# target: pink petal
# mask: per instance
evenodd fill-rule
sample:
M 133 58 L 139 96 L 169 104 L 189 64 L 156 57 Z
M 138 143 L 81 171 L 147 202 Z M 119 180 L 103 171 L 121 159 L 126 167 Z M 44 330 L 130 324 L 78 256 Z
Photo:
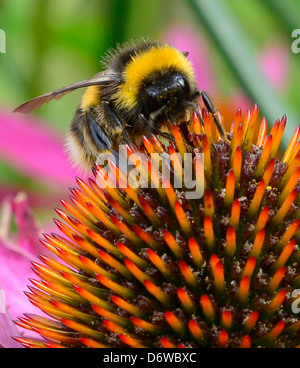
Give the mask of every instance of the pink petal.
M 23 255 L 8 249 L 0 240 L 0 289 L 5 293 L 7 313 L 0 313 L 0 346 L 8 348 L 19 347 L 21 346 L 10 337 L 24 335 L 29 338 L 34 336 L 34 333 L 26 330 L 25 334 L 23 329 L 17 327 L 12 320 L 16 320 L 25 313 L 37 314 L 37 308 L 32 305 L 24 293 L 30 283 L 28 279 L 34 277 L 35 275 L 31 269 L 31 264 L 29 259 Z
M 36 310 L 24 294 L 24 291 L 27 290 L 27 286 L 29 283 L 28 279 L 34 276 L 31 266 L 30 259 L 22 254 L 12 250 L 0 240 L 0 288 L 5 291 L 6 301 L 8 311 L 12 317 L 14 319 L 26 312 L 36 312 Z M 32 256 L 32 260 L 36 260 L 33 254 Z
M 16 224 L 18 228 L 19 236 L 18 243 L 23 245 L 23 249 L 34 255 L 38 253 L 41 249 L 41 245 L 39 241 L 39 235 L 37 226 L 31 210 L 29 204 L 27 194 L 20 192 L 15 197 L 10 200 L 11 209 L 14 215 Z
M 20 348 L 21 346 L 10 337 L 15 336 L 19 336 L 18 330 L 17 329 L 15 325 L 12 321 L 10 315 L 7 313 L 0 313 L 0 348 Z
M 39 238 L 39 234 L 27 202 L 27 198 L 24 194 L 20 194 L 13 198 L 4 200 L 2 205 L 0 217 L 0 289 L 5 292 L 6 304 L 6 309 L 14 320 L 25 312 L 34 312 L 34 307 L 28 300 L 24 293 L 29 283 L 28 279 L 34 277 L 30 261 L 37 260 L 37 256 L 40 251 Z M 11 223 L 13 218 L 19 229 L 18 236 L 10 233 Z
M 287 83 L 288 71 L 288 59 L 289 51 L 285 45 L 279 44 L 270 44 L 259 56 L 258 62 L 263 73 L 268 79 L 272 86 L 277 89 L 280 90 L 284 89 Z
M 210 66 L 212 63 L 209 57 L 208 47 L 203 39 L 198 35 L 196 31 L 190 28 L 186 27 L 175 26 L 171 26 L 167 31 L 163 38 L 172 45 L 177 48 L 183 52 L 188 51 L 189 53 L 188 58 L 193 64 L 195 71 L 197 82 L 200 89 L 212 92 L 214 95 L 216 90 L 214 77 L 212 68 Z
M 78 171 L 73 168 L 64 150 L 63 139 L 42 123 L 22 115 L 9 113 L 0 109 L 0 157 L 19 170 L 27 175 L 33 176 L 37 179 L 54 185 L 56 183 L 64 185 L 68 185 L 72 182 L 74 177 L 78 175 Z

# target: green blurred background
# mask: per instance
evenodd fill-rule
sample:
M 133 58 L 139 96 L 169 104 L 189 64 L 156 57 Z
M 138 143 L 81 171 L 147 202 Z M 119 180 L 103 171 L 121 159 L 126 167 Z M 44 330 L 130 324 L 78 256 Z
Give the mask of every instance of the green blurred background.
M 300 2 L 292 0 L 269 0 L 264 2 L 257 0 L 70 0 L 0 0 L 0 28 L 6 32 L 6 54 L 0 54 L 0 108 L 9 111 L 26 100 L 59 87 L 90 77 L 99 71 L 101 58 L 107 49 L 125 41 L 149 37 L 165 40 L 176 40 L 184 30 L 189 30 L 186 45 L 194 38 L 206 60 L 204 70 L 196 70 L 200 78 L 206 77 L 205 88 L 225 116 L 231 118 L 238 107 L 249 108 L 256 101 L 259 105 L 261 114 L 265 115 L 270 125 L 285 112 L 289 119 L 283 142 L 285 146 L 299 121 L 300 109 L 300 54 L 294 54 L 291 49 L 292 39 L 291 34 L 294 29 L 300 28 Z M 58 203 L 58 198 L 65 193 L 64 186 L 52 183 L 46 183 L 14 165 L 13 160 L 7 161 L 4 155 L 0 155 L 0 178 L 1 198 L 24 189 L 29 195 L 32 205 L 37 212 L 47 211 Z M 45 106 L 33 114 L 40 122 L 41 126 L 50 127 L 58 137 L 63 137 L 67 130 L 83 91 L 79 90 L 58 101 Z M 39 142 L 36 142 L 36 159 L 39 160 Z M 0 154 L 2 141 L 0 135 Z M 51 160 L 44 164 L 51 165 Z

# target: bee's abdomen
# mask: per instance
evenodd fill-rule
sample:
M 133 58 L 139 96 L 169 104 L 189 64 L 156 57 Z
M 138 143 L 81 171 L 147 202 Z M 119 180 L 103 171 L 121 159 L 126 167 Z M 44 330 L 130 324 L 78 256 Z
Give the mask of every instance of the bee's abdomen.
M 76 111 L 75 115 L 71 124 L 70 129 L 66 137 L 66 149 L 69 155 L 72 162 L 77 165 L 83 169 L 90 169 L 95 161 L 99 152 L 93 141 L 92 137 L 87 125 L 86 116 L 86 110 L 83 110 L 80 105 Z

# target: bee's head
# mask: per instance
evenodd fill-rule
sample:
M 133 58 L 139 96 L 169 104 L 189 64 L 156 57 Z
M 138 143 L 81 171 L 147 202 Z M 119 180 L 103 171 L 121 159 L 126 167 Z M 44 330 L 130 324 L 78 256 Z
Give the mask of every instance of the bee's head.
M 181 109 L 182 101 L 190 101 L 191 95 L 191 90 L 190 85 L 187 79 L 181 74 L 177 72 L 173 72 L 160 77 L 155 79 L 146 86 L 143 90 L 143 97 L 142 95 L 144 110 L 144 115 L 149 117 L 152 114 L 161 111 L 166 117 L 175 115 L 174 113 L 178 114 Z

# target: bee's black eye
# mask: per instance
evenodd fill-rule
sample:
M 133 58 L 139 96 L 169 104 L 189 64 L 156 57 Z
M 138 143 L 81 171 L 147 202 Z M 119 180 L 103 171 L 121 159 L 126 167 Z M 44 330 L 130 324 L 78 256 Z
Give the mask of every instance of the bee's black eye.
M 156 87 L 158 86 L 153 86 L 153 87 L 148 89 L 146 98 L 147 100 L 147 104 L 149 108 L 150 111 L 151 109 L 151 112 L 158 110 L 161 106 L 162 99 L 158 96 L 160 96 L 160 89 Z M 161 99 L 161 103 L 160 101 Z
M 187 79 L 180 75 L 175 77 L 175 89 L 177 89 L 181 94 L 183 98 L 189 99 L 190 97 L 190 86 L 187 80 Z
M 144 105 L 146 109 L 145 113 L 148 115 L 155 111 L 157 111 L 161 108 L 170 104 L 175 103 L 181 100 L 190 100 L 190 87 L 189 83 L 185 77 L 178 73 L 171 73 L 173 74 L 168 74 L 153 81 L 144 89 L 143 94 Z

